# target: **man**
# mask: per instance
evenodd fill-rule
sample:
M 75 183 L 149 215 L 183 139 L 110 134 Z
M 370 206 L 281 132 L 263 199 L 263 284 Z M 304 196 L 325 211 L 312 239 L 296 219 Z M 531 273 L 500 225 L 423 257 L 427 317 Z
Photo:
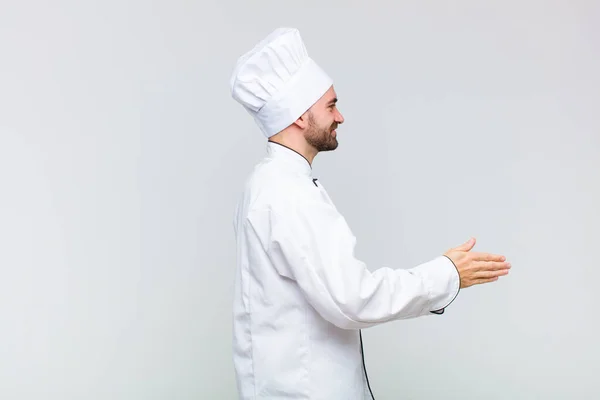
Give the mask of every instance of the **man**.
M 274 31 L 239 59 L 231 80 L 232 95 L 252 116 L 268 140 L 265 157 L 252 171 L 236 209 L 234 223 L 237 245 L 237 263 L 234 299 L 233 340 L 234 362 L 240 399 L 313 399 L 341 400 L 370 399 L 372 395 L 364 369 L 360 329 L 395 320 L 442 313 L 455 298 L 461 288 L 492 281 L 507 273 L 510 266 L 501 255 L 470 252 L 475 243 L 474 239 L 430 261 L 409 269 L 381 268 L 372 273 L 354 255 L 356 239 L 343 217 L 337 210 L 320 181 L 312 177 L 312 162 L 319 152 L 335 150 L 338 146 L 336 129 L 345 121 L 337 106 L 337 97 L 331 79 L 308 55 L 297 29 L 281 28 Z

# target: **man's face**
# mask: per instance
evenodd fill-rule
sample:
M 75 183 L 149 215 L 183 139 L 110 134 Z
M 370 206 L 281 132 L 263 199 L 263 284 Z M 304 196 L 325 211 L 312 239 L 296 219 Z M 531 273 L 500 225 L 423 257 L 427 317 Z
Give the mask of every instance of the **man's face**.
M 335 90 L 331 87 L 311 108 L 308 112 L 308 126 L 304 135 L 306 141 L 318 151 L 326 151 L 335 150 L 338 146 L 337 135 L 336 130 L 339 124 L 343 124 L 344 120 L 336 105 L 337 97 Z

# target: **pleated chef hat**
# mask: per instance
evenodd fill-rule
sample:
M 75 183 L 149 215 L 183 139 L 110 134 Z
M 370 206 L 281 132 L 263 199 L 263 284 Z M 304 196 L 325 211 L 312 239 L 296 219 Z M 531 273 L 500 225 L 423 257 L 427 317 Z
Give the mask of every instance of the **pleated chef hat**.
M 332 85 L 332 80 L 309 56 L 298 30 L 284 27 L 276 29 L 249 51 L 238 59 L 230 83 L 232 97 L 250 113 L 266 137 L 270 137 L 289 126 L 316 102 Z

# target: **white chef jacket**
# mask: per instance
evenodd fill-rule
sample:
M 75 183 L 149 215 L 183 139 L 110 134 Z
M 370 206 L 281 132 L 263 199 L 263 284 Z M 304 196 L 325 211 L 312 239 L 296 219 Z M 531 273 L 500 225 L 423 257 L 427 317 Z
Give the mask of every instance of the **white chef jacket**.
M 410 269 L 396 269 L 383 267 L 371 272 L 354 255 L 356 239 L 343 216 L 339 213 L 320 181 L 313 178 L 310 163 L 296 151 L 275 142 L 267 142 L 267 154 L 256 166 L 247 180 L 240 200 L 236 207 L 234 225 L 237 247 L 237 259 L 233 311 L 233 358 L 240 400 L 268 399 L 355 400 L 370 399 L 361 351 L 360 329 L 390 321 L 440 313 L 459 293 L 459 276 L 456 268 L 449 258 L 441 256 Z

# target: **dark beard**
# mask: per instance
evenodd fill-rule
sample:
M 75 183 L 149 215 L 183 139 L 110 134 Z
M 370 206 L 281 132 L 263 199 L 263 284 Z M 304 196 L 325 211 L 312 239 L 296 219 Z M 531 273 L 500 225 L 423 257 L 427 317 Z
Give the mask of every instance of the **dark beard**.
M 308 128 L 305 134 L 305 140 L 319 152 L 335 150 L 338 146 L 337 138 L 330 133 L 337 128 L 337 123 L 333 123 L 330 128 L 324 129 L 318 127 L 311 113 L 308 113 Z

